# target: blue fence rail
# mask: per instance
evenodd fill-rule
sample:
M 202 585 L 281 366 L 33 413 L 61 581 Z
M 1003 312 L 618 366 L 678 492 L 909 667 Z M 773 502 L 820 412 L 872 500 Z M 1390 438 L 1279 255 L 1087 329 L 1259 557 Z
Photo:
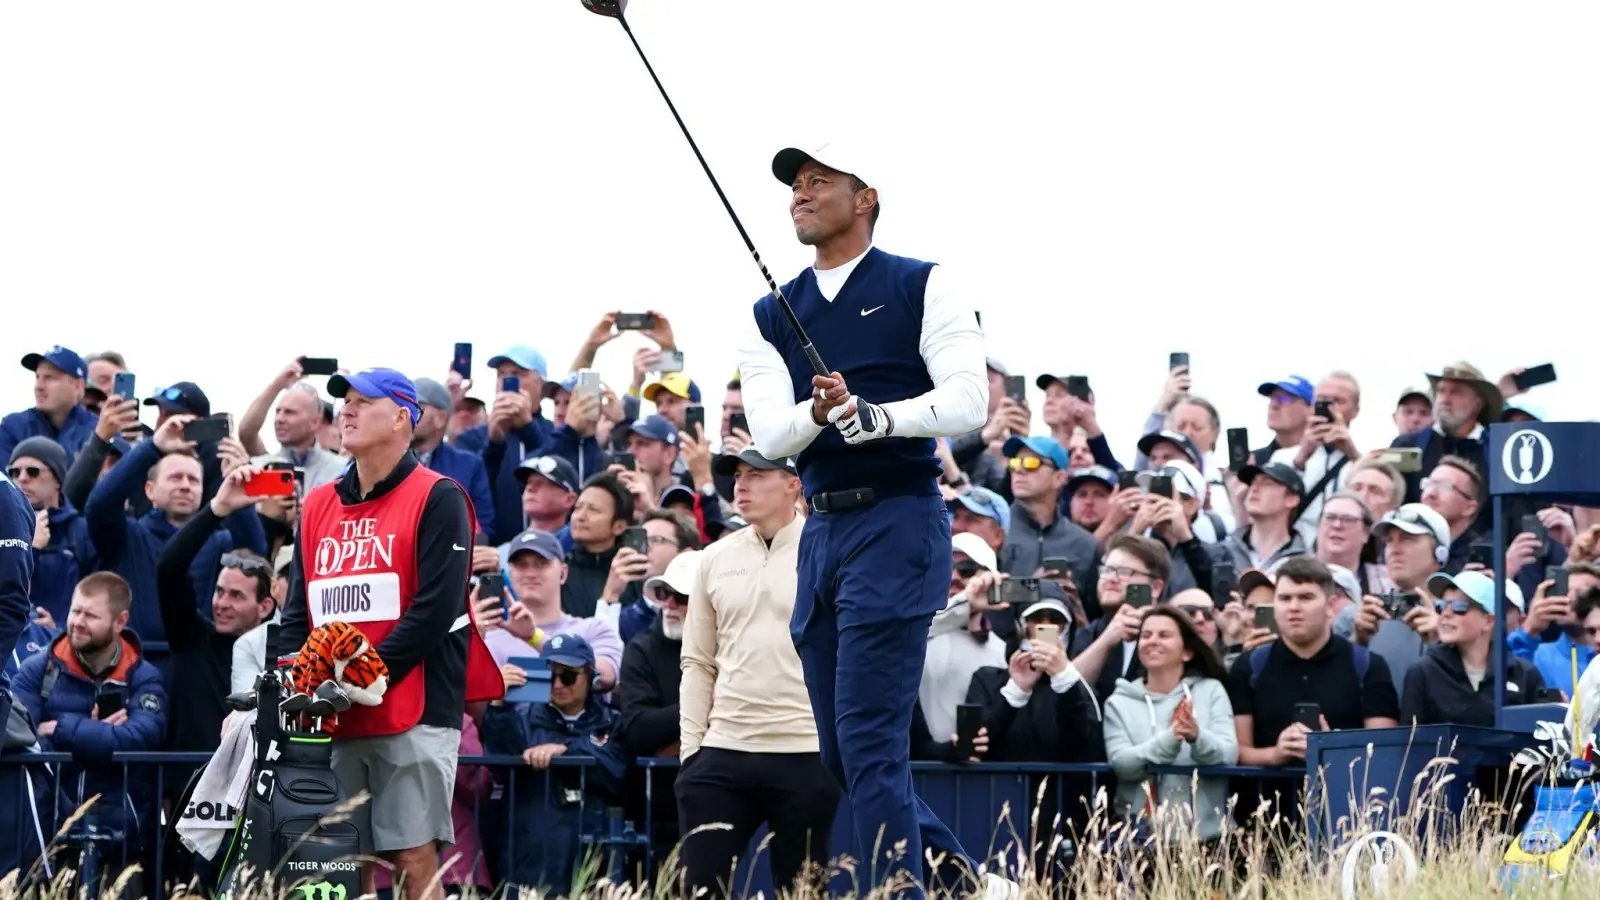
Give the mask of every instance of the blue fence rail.
M 482 863 L 495 883 L 517 874 L 560 872 L 586 851 L 601 853 L 602 873 L 634 881 L 653 876 L 677 841 L 676 798 L 670 788 L 679 760 L 653 757 L 636 760 L 641 784 L 630 784 L 630 796 L 605 796 L 590 787 L 588 761 L 557 757 L 548 771 L 534 772 L 517 756 L 460 757 L 459 767 L 487 767 L 495 777 L 473 789 L 467 803 L 458 789 L 455 809 L 469 817 L 480 846 L 459 867 L 471 876 Z M 1087 822 L 1097 791 L 1114 791 L 1114 777 L 1104 764 L 1001 763 L 962 764 L 913 763 L 915 788 L 974 857 L 1003 862 L 1012 873 L 1024 858 L 1036 866 L 1047 864 L 1035 848 L 1051 846 L 1069 821 L 1080 828 Z M 86 834 L 82 821 L 57 845 L 68 849 L 54 864 L 77 865 L 71 857 L 87 844 L 95 845 L 108 879 L 125 866 L 138 862 L 148 874 L 145 888 L 149 896 L 166 896 L 168 881 L 189 879 L 159 847 L 169 827 L 183 811 L 176 804 L 191 773 L 210 760 L 207 753 L 130 752 L 115 754 L 113 764 L 121 766 L 122 788 L 143 784 L 149 797 L 162 798 L 161 807 L 140 812 L 157 820 L 145 830 L 143 843 L 128 835 Z M 27 858 L 26 845 L 54 839 L 53 831 L 74 812 L 61 802 L 61 767 L 72 762 L 68 754 L 0 755 L 0 803 L 14 803 L 0 813 L 0 860 Z M 1305 782 L 1305 769 L 1152 767 L 1151 774 L 1179 773 L 1277 784 L 1297 794 Z M 756 853 L 766 835 L 764 830 L 756 834 L 732 881 L 740 890 L 773 892 L 766 854 Z M 855 831 L 848 800 L 843 800 L 835 820 L 829 857 L 854 856 Z M 36 830 L 25 806 L 31 801 L 43 810 L 43 825 Z M 32 780 L 18 777 L 24 764 L 34 773 Z M 838 881 L 835 888 L 849 891 L 849 881 Z M 22 787 L 24 781 L 34 789 L 32 799 Z

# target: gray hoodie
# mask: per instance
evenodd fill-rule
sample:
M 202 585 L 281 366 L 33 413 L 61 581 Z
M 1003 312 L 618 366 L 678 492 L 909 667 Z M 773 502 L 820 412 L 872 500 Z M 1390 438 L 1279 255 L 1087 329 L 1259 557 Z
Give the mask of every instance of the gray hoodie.
M 1119 782 L 1114 806 L 1119 815 L 1136 819 L 1147 808 L 1147 765 L 1203 766 L 1236 765 L 1238 749 L 1232 708 L 1223 682 L 1193 675 L 1183 677 L 1176 691 L 1169 694 L 1147 693 L 1143 680 L 1118 680 L 1115 690 L 1104 706 L 1104 730 L 1108 761 Z M 1197 831 L 1201 841 L 1221 836 L 1227 818 L 1228 782 L 1226 778 L 1168 774 L 1160 776 L 1153 800 L 1155 807 L 1168 806 L 1163 822 L 1171 840 Z M 1168 725 L 1175 708 L 1185 696 L 1191 697 L 1200 737 L 1192 744 L 1179 740 Z M 1193 814 L 1178 811 L 1185 805 L 1193 807 Z

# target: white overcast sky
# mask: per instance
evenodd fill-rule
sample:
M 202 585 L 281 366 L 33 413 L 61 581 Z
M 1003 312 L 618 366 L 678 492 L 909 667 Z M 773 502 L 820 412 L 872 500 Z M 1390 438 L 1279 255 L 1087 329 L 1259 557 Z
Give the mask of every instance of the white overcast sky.
M 924 0 L 633 0 L 630 22 L 775 274 L 785 281 L 811 260 L 789 226 L 786 191 L 768 172 L 774 149 L 843 135 L 882 159 L 879 247 L 944 263 L 982 310 L 992 352 L 1018 373 L 1090 374 L 1113 445 L 1126 459 L 1173 349 L 1192 352 L 1197 391 L 1218 401 L 1227 425 L 1249 425 L 1257 445 L 1268 437 L 1256 383 L 1292 371 L 1316 378 L 1334 366 L 1355 370 L 1367 391 L 1358 442 L 1387 442 L 1397 390 L 1460 357 L 1490 373 L 1553 360 L 1562 380 L 1537 392 L 1557 418 L 1589 418 L 1600 241 L 1599 5 L 1591 3 L 959 3 Z M 535 344 L 559 371 L 604 310 L 664 309 L 713 407 L 738 361 L 720 333 L 764 291 L 763 283 L 620 28 L 568 0 L 459 3 L 5 3 L 0 10 L 0 372 L 0 407 L 31 406 L 30 377 L 13 360 L 52 343 L 125 352 L 144 392 L 182 378 L 200 381 L 218 409 L 237 413 L 284 361 L 303 353 L 439 376 L 456 340 L 472 340 L 480 363 L 509 342 Z M 633 337 L 602 352 L 609 382 L 626 382 Z

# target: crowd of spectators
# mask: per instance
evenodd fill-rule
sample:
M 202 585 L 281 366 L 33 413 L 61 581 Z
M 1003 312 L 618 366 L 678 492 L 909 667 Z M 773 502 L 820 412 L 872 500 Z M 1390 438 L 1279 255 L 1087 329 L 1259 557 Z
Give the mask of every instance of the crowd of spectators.
M 1215 406 L 1194 392 L 1186 365 L 1175 365 L 1135 437 L 1131 466 L 1115 457 L 1085 378 L 1037 375 L 1043 406 L 1036 414 L 1007 366 L 991 357 L 988 423 L 937 448 L 953 526 L 950 602 L 933 620 L 912 732 L 897 739 L 914 760 L 1109 763 L 1116 814 L 1136 819 L 1169 804 L 1190 810 L 1204 840 L 1220 839 L 1232 819 L 1225 780 L 1148 775 L 1149 765 L 1302 765 L 1308 731 L 1428 723 L 1492 724 L 1494 682 L 1504 678 L 1512 704 L 1572 693 L 1571 654 L 1587 666 L 1600 632 L 1600 510 L 1555 506 L 1516 508 L 1514 538 L 1502 555 L 1509 606 L 1495 609 L 1486 486 L 1485 425 L 1538 418 L 1511 375 L 1494 382 L 1464 361 L 1446 366 L 1383 409 L 1349 372 L 1269 378 L 1259 386 L 1265 422 L 1237 423 L 1271 440 L 1233 455 Z M 702 709 L 711 684 L 769 677 L 761 657 L 718 644 L 702 566 L 749 523 L 739 461 L 750 445 L 737 376 L 707 388 L 667 363 L 679 357 L 668 317 L 655 312 L 640 332 L 655 345 L 635 354 L 632 382 L 619 392 L 588 380 L 598 351 L 619 334 L 615 314 L 604 315 L 568 367 L 553 370 L 538 349 L 514 345 L 480 366 L 495 390 L 473 396 L 474 371 L 448 367 L 415 380 L 422 409 L 412 448 L 421 463 L 460 481 L 473 501 L 479 528 L 469 602 L 509 686 L 525 680 L 513 658 L 544 654 L 554 675 L 550 703 L 469 709 L 460 752 L 516 756 L 551 778 L 524 778 L 503 802 L 517 807 L 517 831 L 459 828 L 453 884 L 563 884 L 606 805 L 641 816 L 644 775 L 631 761 L 695 752 L 709 727 L 761 751 L 790 752 L 799 745 Z M 115 384 L 138 361 L 57 347 L 22 359 L 33 380 L 33 405 L 0 419 L 0 458 L 35 510 L 33 621 L 5 665 L 16 701 L 38 725 L 40 749 L 72 754 L 74 775 L 59 779 L 69 808 L 97 793 L 133 857 L 149 858 L 185 780 L 172 777 L 165 798 L 109 761 L 115 750 L 216 751 L 229 692 L 246 689 L 264 664 L 266 627 L 281 611 L 302 495 L 344 472 L 334 406 L 299 359 L 284 366 L 218 435 L 192 440 L 187 429 L 214 414 L 202 377 L 125 398 Z M 714 822 L 728 801 L 697 767 L 695 783 L 652 809 L 669 844 L 680 822 Z M 222 489 L 226 472 L 270 461 L 293 467 L 303 493 L 262 501 Z M 462 767 L 456 799 L 464 811 L 505 787 L 505 773 Z M 1348 426 L 1374 405 L 1396 428 L 1388 445 L 1357 447 Z M 1511 633 L 1508 671 L 1492 672 L 1491 628 L 1502 615 Z M 749 689 L 744 702 L 809 714 L 806 703 Z M 1091 801 L 1067 791 L 1062 816 L 1081 823 Z M 549 764 L 557 756 L 592 758 L 583 775 Z M 706 390 L 720 391 L 721 421 L 704 421 Z M 782 621 L 784 607 L 740 614 Z

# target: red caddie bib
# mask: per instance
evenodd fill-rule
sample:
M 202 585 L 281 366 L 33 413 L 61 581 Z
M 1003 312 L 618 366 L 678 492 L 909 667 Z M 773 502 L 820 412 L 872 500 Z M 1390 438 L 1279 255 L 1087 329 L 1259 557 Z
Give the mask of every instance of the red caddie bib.
M 313 628 L 338 620 L 356 626 L 376 649 L 413 603 L 419 581 L 417 566 L 417 535 L 429 493 L 443 476 L 419 465 L 393 489 L 373 500 L 346 506 L 337 498 L 337 481 L 314 488 L 304 499 L 300 536 L 300 552 L 305 575 L 309 620 Z M 389 685 L 379 706 L 355 706 L 339 716 L 337 738 L 391 735 L 404 732 L 419 723 L 425 704 L 424 663 L 420 663 L 400 680 Z M 490 654 L 470 616 L 467 582 L 463 582 L 460 593 L 468 638 L 466 701 L 497 699 L 503 694 L 503 683 Z M 469 534 L 476 532 L 476 516 L 468 497 Z

